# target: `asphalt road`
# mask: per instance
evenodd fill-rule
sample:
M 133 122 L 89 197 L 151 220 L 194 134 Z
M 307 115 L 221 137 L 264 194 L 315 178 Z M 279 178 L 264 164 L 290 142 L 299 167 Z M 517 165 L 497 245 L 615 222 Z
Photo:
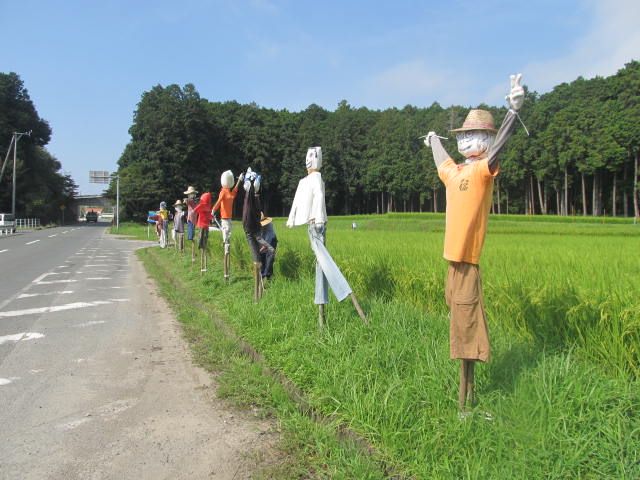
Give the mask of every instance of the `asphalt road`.
M 176 321 L 134 255 L 134 250 L 149 243 L 120 240 L 108 235 L 103 225 L 85 225 L 77 227 L 48 229 L 0 239 L 0 435 L 0 479 L 89 478 L 248 478 L 257 458 L 267 446 L 271 425 L 235 413 L 213 397 L 215 387 L 209 375 L 193 366 Z

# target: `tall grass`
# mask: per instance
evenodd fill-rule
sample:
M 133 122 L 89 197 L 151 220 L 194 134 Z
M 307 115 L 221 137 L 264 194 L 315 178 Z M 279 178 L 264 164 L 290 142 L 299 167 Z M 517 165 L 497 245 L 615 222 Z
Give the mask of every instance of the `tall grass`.
M 477 369 L 478 405 L 473 416 L 462 421 L 457 418 L 457 363 L 448 359 L 448 319 L 442 291 L 447 263 L 442 258 L 443 217 L 435 215 L 397 215 L 330 219 L 327 245 L 368 312 L 371 325 L 365 328 L 347 302 L 329 304 L 327 328 L 318 332 L 313 297 L 313 260 L 304 229 L 286 230 L 281 220 L 275 220 L 280 242 L 275 275 L 259 305 L 252 304 L 247 249 L 241 234 L 233 232 L 234 279 L 226 286 L 219 271 L 222 248 L 216 236 L 211 236 L 212 269 L 202 278 L 189 272 L 190 264 L 169 252 L 155 252 L 156 259 L 185 280 L 203 300 L 214 304 L 234 328 L 264 354 L 270 366 L 283 372 L 305 392 L 317 410 L 333 414 L 369 440 L 386 460 L 408 475 L 424 478 L 640 478 L 640 259 L 638 255 L 640 229 L 631 225 L 491 219 L 481 266 L 493 349 L 492 362 Z

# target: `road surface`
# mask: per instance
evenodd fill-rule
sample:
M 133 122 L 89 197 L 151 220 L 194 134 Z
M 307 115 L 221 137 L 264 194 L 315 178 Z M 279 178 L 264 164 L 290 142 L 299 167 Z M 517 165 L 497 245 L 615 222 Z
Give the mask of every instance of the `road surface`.
M 270 425 L 234 411 L 215 398 L 211 376 L 193 365 L 177 324 L 164 302 L 160 299 L 133 252 L 146 243 L 121 240 L 107 234 L 103 224 L 41 230 L 0 239 L 0 465 L 0 478 L 5 479 L 248 478 L 261 451 L 271 442 Z

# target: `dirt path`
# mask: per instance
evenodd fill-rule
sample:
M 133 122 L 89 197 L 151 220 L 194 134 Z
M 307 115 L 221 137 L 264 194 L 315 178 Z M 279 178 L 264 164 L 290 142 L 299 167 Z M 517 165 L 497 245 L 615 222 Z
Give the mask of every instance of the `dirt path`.
M 249 479 L 264 458 L 269 458 L 277 438 L 271 423 L 237 411 L 215 397 L 216 386 L 210 374 L 193 364 L 188 344 L 182 337 L 180 326 L 135 255 L 130 253 L 129 272 L 121 279 L 129 301 L 120 303 L 103 318 L 92 317 L 86 327 L 73 330 L 79 336 L 68 340 L 76 344 L 94 327 L 97 336 L 90 351 L 68 353 L 70 346 L 58 347 L 50 367 L 40 375 L 51 374 L 38 383 L 38 392 L 24 392 L 6 407 L 15 409 L 31 400 L 33 405 L 5 430 L 0 457 L 0 478 L 43 479 Z

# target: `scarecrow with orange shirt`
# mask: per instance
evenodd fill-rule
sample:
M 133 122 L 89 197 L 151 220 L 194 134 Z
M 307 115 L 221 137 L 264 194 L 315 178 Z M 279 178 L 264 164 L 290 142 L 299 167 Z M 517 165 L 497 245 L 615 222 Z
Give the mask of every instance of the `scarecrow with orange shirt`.
M 230 264 L 230 251 L 232 226 L 233 204 L 238 191 L 239 185 L 244 180 L 244 175 L 242 172 L 239 176 L 235 186 L 233 186 L 234 175 L 230 169 L 221 174 L 221 188 L 218 199 L 212 209 L 212 214 L 215 215 L 216 211 L 220 210 L 221 222 L 221 226 L 224 248 L 224 276 L 225 280 L 229 280 Z
M 466 159 L 463 164 L 456 164 L 443 147 L 438 136 L 433 131 L 427 134 L 424 143 L 431 148 L 439 176 L 446 188 L 446 222 L 444 246 L 444 257 L 449 263 L 445 292 L 446 302 L 450 309 L 450 358 L 461 360 L 459 403 L 461 411 L 474 404 L 474 369 L 476 361 L 488 362 L 490 355 L 490 347 L 479 266 L 480 257 L 485 237 L 488 217 L 492 202 L 494 178 L 499 174 L 498 154 L 511 134 L 514 124 L 524 100 L 524 90 L 520 83 L 522 75 L 511 75 L 511 91 L 507 98 L 510 107 L 500 128 L 496 131 L 491 113 L 484 110 L 471 110 L 460 128 L 451 131 L 456 134 L 458 150 Z

